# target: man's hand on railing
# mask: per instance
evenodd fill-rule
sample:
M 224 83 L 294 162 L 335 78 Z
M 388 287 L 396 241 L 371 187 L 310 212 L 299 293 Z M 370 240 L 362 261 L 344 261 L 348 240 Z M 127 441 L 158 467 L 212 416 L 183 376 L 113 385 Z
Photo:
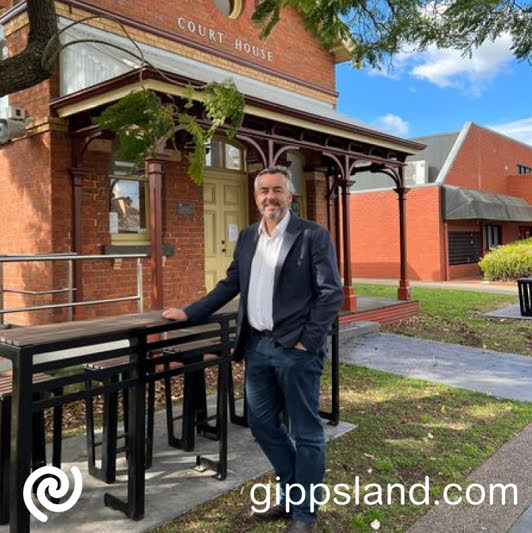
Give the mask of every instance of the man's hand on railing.
M 188 317 L 185 312 L 181 309 L 175 308 L 171 308 L 164 310 L 162 314 L 163 318 L 178 321 L 187 321 Z

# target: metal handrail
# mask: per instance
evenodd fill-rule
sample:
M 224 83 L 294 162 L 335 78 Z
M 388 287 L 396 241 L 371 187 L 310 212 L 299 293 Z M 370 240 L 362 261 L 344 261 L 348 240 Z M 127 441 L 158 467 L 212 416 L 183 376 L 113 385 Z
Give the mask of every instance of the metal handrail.
M 30 295 L 38 295 L 55 294 L 68 292 L 69 291 L 68 287 L 63 289 L 58 289 L 39 291 L 24 290 L 8 289 L 3 289 L 3 293 L 7 293 L 23 294 Z M 74 292 L 77 289 L 73 288 Z
M 138 311 L 143 312 L 143 297 L 142 258 L 147 258 L 149 254 L 121 254 L 99 255 L 76 255 L 69 253 L 33 255 L 0 256 L 0 324 L 4 324 L 4 315 L 10 313 L 66 308 L 68 309 L 68 321 L 73 319 L 72 309 L 79 306 L 103 304 L 136 300 L 138 304 Z M 103 259 L 137 259 L 136 278 L 136 285 L 137 291 L 136 295 L 116 298 L 78 302 L 73 302 L 73 295 L 76 290 L 73 286 L 73 260 L 101 260 Z M 4 289 L 3 264 L 19 262 L 44 262 L 47 261 L 68 261 L 67 282 L 68 286 L 64 288 L 36 291 L 17 289 Z M 4 309 L 4 296 L 5 292 L 20 294 L 40 295 L 64 293 L 68 295 L 67 303 L 59 304 L 51 304 L 8 309 Z
M 24 262 L 47 261 L 76 260 L 89 259 L 115 259 L 138 258 L 144 258 L 149 257 L 148 254 L 111 254 L 99 255 L 95 254 L 91 255 L 76 255 L 72 254 L 42 255 L 35 254 L 35 255 L 27 254 L 29 255 L 7 256 L 0 256 L 0 262 L 4 263 L 13 262 Z

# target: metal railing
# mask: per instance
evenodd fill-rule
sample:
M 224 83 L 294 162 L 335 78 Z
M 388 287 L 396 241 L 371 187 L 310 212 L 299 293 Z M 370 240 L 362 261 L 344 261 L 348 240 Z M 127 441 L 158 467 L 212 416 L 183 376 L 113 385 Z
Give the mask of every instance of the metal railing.
M 136 300 L 139 313 L 143 311 L 143 283 L 141 259 L 147 258 L 149 254 L 125 254 L 103 255 L 74 255 L 69 253 L 67 254 L 32 255 L 0 256 L 0 324 L 4 324 L 4 314 L 12 313 L 67 308 L 68 321 L 73 319 L 73 308 L 78 306 L 95 305 Z M 121 259 L 136 259 L 136 295 L 106 299 L 74 302 L 74 293 L 77 289 L 73 286 L 74 268 L 74 261 L 87 260 Z M 67 287 L 36 291 L 23 289 L 5 288 L 4 283 L 4 263 L 38 262 L 55 262 L 57 261 L 67 261 Z M 52 304 L 32 306 L 17 308 L 4 308 L 4 293 L 10 293 L 35 296 L 57 294 L 67 294 L 67 302 L 60 304 Z

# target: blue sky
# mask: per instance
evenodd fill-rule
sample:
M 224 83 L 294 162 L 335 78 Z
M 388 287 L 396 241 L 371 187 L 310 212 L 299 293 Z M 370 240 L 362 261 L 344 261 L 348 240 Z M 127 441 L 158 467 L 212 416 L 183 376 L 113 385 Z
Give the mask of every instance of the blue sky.
M 514 60 L 509 47 L 509 40 L 504 36 L 493 42 L 486 43 L 474 52 L 471 58 L 461 56 L 460 51 L 431 49 L 426 52 L 414 54 L 402 54 L 395 58 L 393 71 L 356 70 L 346 63 L 337 66 L 337 88 L 340 93 L 338 110 L 372 126 L 402 137 L 413 137 L 459 130 L 465 122 L 470 121 L 485 126 L 532 145 L 532 65 Z

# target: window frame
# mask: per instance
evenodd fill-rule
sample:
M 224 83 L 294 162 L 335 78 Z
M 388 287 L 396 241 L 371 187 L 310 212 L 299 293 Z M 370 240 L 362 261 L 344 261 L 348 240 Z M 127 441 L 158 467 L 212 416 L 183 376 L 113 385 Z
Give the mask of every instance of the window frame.
M 519 239 L 523 240 L 525 239 L 532 238 L 532 225 L 520 225 L 518 229 L 519 229 Z
M 231 4 L 230 12 L 227 14 L 223 13 L 221 9 L 217 4 L 216 0 L 212 0 L 215 7 L 221 15 L 227 17 L 231 19 L 235 19 L 239 17 L 242 13 L 244 5 L 244 0 L 229 0 Z
M 227 140 L 219 137 L 214 137 L 213 142 L 221 143 L 221 151 L 222 165 L 220 166 L 209 165 L 206 160 L 205 165 L 207 170 L 213 170 L 233 173 L 238 174 L 242 174 L 246 173 L 246 168 L 245 147 L 236 142 Z M 226 147 L 227 145 L 231 146 L 239 150 L 240 154 L 240 158 L 241 168 L 237 169 L 228 168 L 227 166 Z M 212 154 L 211 146 L 208 149 L 210 154 Z
M 483 224 L 483 247 L 486 252 L 491 250 L 503 244 L 502 225 L 492 224 Z M 499 240 L 497 244 L 493 244 L 494 240 Z M 495 239 L 495 236 L 499 238 Z
M 4 25 L 0 23 L 0 60 L 8 59 L 9 55 L 9 50 L 6 38 L 5 36 Z M 4 95 L 6 96 L 0 97 L 0 116 L 4 115 L 3 111 L 8 109 L 9 103 L 9 95 Z
M 109 233 L 112 245 L 120 245 L 124 246 L 139 245 L 151 245 L 150 218 L 150 207 L 149 184 L 144 170 L 138 172 L 129 174 L 118 174 L 111 172 L 108 173 L 109 187 L 109 197 L 108 212 L 111 213 L 111 203 L 112 185 L 114 180 L 133 181 L 138 182 L 144 186 L 144 199 L 145 227 L 146 231 L 135 233 L 111 233 L 111 229 L 109 226 Z M 128 163 L 117 160 L 112 157 L 111 164 L 114 168 L 117 162 Z
M 532 174 L 532 167 L 522 164 L 517 164 L 517 174 L 520 175 L 528 175 Z

